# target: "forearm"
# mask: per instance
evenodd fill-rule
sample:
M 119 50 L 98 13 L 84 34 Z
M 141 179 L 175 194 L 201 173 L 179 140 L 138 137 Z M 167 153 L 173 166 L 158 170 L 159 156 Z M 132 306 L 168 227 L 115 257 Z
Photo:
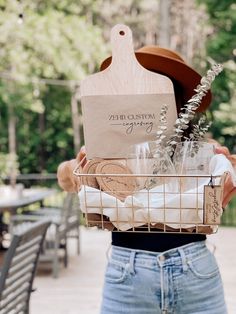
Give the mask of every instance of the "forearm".
M 67 161 L 62 162 L 58 167 L 57 172 L 57 177 L 59 186 L 64 190 L 68 192 L 78 192 L 80 188 L 81 182 L 80 184 L 80 179 L 74 175 L 73 176 L 73 171 L 80 162 L 82 162 L 81 166 L 83 167 L 85 165 L 86 161 L 86 155 L 85 148 L 83 145 L 76 157 L 76 159 L 74 159 Z
M 59 186 L 64 190 L 68 192 L 76 192 L 79 190 L 80 186 L 80 182 L 79 178 L 75 177 L 73 174 L 73 170 L 74 170 L 77 164 L 76 158 L 71 160 L 62 162 L 58 167 L 57 172 L 57 177 Z

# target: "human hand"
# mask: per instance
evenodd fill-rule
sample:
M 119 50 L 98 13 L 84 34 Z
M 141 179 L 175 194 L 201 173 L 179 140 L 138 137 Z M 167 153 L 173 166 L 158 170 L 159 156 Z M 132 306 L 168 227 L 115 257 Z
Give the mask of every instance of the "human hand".
M 76 157 L 76 159 L 74 159 L 67 161 L 62 162 L 58 167 L 57 172 L 57 177 L 59 186 L 64 190 L 68 192 L 78 192 L 80 188 L 81 183 L 80 178 L 74 175 L 73 172 L 79 162 L 82 162 L 82 167 L 85 165 L 86 161 L 86 155 L 85 148 L 83 145 Z
M 223 200 L 223 204 L 222 205 L 224 209 L 232 199 L 232 198 L 236 196 L 236 188 L 233 183 L 231 176 L 227 176 L 224 186 Z M 231 155 L 227 147 L 223 146 L 216 146 L 215 149 L 216 153 L 223 154 L 225 155 L 232 164 L 232 165 L 236 170 L 236 155 Z
M 82 146 L 76 157 L 77 162 L 80 163 L 81 163 L 81 167 L 83 168 L 87 162 L 86 155 L 86 151 L 85 146 Z
M 73 175 L 73 171 L 76 167 L 77 165 L 77 161 L 76 159 L 72 159 L 72 160 L 62 162 L 59 166 L 57 170 L 57 177 L 59 186 L 64 190 L 68 192 L 78 192 L 78 191 L 80 187 L 80 179 L 77 177 Z

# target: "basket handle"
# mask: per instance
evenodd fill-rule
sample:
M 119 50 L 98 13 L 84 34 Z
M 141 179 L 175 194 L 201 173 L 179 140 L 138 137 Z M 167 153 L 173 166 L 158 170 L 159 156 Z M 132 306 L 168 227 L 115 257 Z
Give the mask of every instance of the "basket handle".
M 78 177 L 81 175 L 83 167 L 82 169 L 82 165 L 85 160 L 86 160 L 86 156 L 85 155 L 82 159 L 77 165 L 73 171 L 73 175 L 77 176 Z

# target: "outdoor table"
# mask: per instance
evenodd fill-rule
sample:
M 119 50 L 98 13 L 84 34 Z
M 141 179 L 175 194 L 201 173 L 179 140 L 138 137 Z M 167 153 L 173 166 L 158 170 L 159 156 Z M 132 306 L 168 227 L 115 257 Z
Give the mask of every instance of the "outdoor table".
M 18 208 L 24 207 L 30 205 L 34 203 L 40 202 L 40 206 L 44 205 L 43 204 L 44 199 L 57 193 L 57 189 L 45 188 L 32 188 L 28 189 L 24 189 L 23 192 L 22 196 L 18 198 L 14 198 L 10 199 L 11 198 L 3 199 L 5 198 L 0 199 L 0 251 L 7 249 L 2 245 L 2 232 L 3 234 L 2 217 L 4 212 L 9 212 L 10 214 L 14 214 L 16 213 Z M 8 230 L 8 228 L 4 231 Z
M 0 197 L 0 213 L 2 213 L 5 211 L 9 211 L 10 213 L 14 213 L 16 212 L 18 208 L 27 206 L 34 203 L 38 202 L 42 203 L 44 199 L 57 193 L 57 189 L 43 188 L 32 188 L 28 189 L 24 189 L 23 191 L 23 195 L 21 197 L 13 199 L 1 199 Z

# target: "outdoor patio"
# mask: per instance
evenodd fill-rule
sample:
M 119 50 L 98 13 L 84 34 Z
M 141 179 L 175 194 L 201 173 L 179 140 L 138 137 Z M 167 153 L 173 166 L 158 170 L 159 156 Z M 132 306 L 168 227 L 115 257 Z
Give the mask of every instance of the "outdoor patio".
M 58 279 L 53 279 L 49 268 L 41 267 L 37 276 L 35 279 L 34 286 L 37 290 L 32 294 L 31 303 L 31 313 L 34 314 L 95 314 L 99 313 L 99 309 L 101 298 L 104 271 L 106 263 L 106 251 L 108 250 L 110 241 L 110 233 L 93 229 L 86 229 L 81 226 L 81 256 L 76 256 L 76 242 L 72 239 L 70 240 L 69 253 L 70 251 L 69 267 L 66 269 L 61 269 L 60 274 Z M 236 251 L 233 245 L 233 241 L 236 237 L 236 228 L 231 228 L 221 227 L 217 234 L 209 237 L 208 242 L 211 249 L 213 249 L 213 244 L 216 245 L 216 254 L 222 275 L 225 289 L 226 300 L 228 307 L 229 314 L 236 314 L 236 288 L 235 284 L 236 280 Z
M 107 228 L 111 221 L 119 231 L 134 228 L 160 229 L 165 232 L 175 228 L 184 233 L 189 227 L 193 233 L 211 233 L 212 224 L 222 226 L 217 234 L 209 236 L 209 247 L 216 255 L 222 275 L 229 314 L 236 314 L 236 250 L 233 245 L 236 238 L 236 121 L 236 48 L 235 44 L 236 14 L 235 0 L 181 0 L 134 0 L 126 1 L 72 0 L 54 1 L 11 0 L 1 1 L 0 10 L 1 45 L 0 50 L 0 284 L 0 314 L 99 314 L 105 269 L 111 243 L 111 232 L 85 228 L 85 224 Z M 205 290 L 201 287 L 198 294 L 205 297 Z M 92 214 L 90 218 L 82 213 Z

